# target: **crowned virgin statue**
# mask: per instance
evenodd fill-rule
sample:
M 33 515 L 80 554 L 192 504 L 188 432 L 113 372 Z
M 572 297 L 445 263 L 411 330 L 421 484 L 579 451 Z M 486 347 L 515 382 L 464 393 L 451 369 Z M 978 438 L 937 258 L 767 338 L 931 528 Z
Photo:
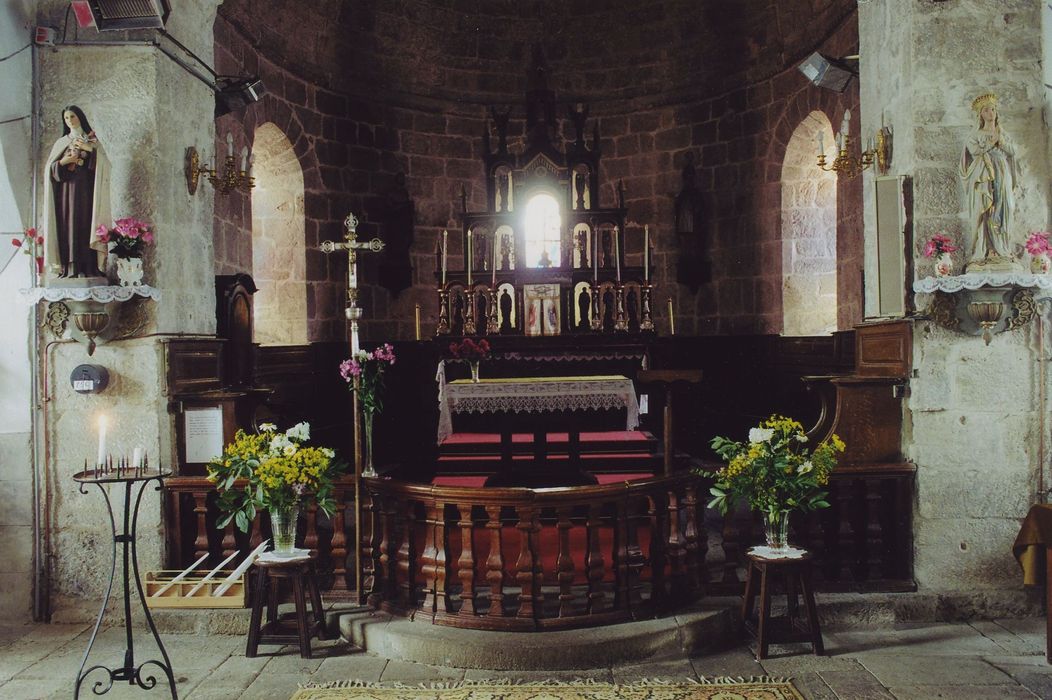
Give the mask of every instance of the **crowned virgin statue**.
M 960 164 L 960 174 L 965 186 L 968 214 L 966 231 L 970 231 L 974 241 L 966 271 L 1014 271 L 1021 268 L 1013 256 L 1010 241 L 1013 217 L 1016 171 L 1015 148 L 999 123 L 997 95 L 985 93 L 974 100 L 971 106 L 977 117 L 977 127 L 970 136 L 962 152 Z

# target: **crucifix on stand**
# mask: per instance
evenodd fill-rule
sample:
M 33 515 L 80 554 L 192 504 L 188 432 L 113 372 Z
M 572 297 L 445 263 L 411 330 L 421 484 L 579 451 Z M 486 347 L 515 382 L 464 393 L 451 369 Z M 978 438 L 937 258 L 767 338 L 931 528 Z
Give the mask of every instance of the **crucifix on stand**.
M 360 350 L 358 324 L 362 311 L 358 304 L 357 255 L 359 251 L 376 253 L 382 251 L 385 244 L 378 237 L 367 241 L 358 241 L 357 234 L 358 219 L 350 212 L 344 222 L 345 233 L 343 242 L 323 241 L 320 247 L 323 253 L 329 254 L 339 251 L 346 251 L 348 259 L 347 298 L 345 314 L 350 324 L 350 340 L 352 357 Z M 354 377 L 352 406 L 354 467 L 354 494 L 355 580 L 355 591 L 361 596 L 361 566 L 359 553 L 361 542 L 361 502 L 360 497 L 362 470 L 361 406 L 359 399 L 359 377 Z M 368 477 L 376 476 L 375 472 L 363 475 Z

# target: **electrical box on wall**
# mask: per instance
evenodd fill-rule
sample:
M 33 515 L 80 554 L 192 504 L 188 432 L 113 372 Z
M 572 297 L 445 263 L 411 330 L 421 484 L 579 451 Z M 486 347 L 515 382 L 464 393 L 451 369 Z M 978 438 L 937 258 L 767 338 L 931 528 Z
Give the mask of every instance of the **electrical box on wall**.
M 72 387 L 77 393 L 86 394 L 100 393 L 107 387 L 109 380 L 109 374 L 107 369 L 101 365 L 83 364 L 76 367 L 71 373 L 70 380 Z

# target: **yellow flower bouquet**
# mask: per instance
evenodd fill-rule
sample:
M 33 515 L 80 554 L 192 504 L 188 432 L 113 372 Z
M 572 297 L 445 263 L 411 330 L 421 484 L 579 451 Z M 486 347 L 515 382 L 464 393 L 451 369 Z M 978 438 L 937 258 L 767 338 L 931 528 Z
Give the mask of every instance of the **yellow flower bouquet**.
M 844 442 L 835 434 L 812 449 L 808 449 L 808 439 L 800 423 L 789 418 L 774 415 L 750 430 L 747 444 L 716 436 L 711 443 L 712 448 L 727 464 L 716 473 L 716 483 L 709 489 L 713 499 L 707 504 L 725 514 L 739 500 L 747 501 L 751 509 L 762 513 L 768 532 L 768 544 L 775 548 L 785 548 L 788 514 L 795 510 L 806 512 L 828 507 L 826 487 L 831 473 L 836 464 L 838 453 L 844 452 Z
M 343 469 L 343 463 L 335 459 L 335 452 L 329 448 L 309 446 L 310 428 L 308 423 L 302 422 L 281 433 L 274 424 L 264 423 L 254 435 L 238 429 L 234 442 L 226 447 L 221 456 L 207 464 L 208 477 L 219 491 L 218 508 L 226 514 L 216 523 L 219 529 L 225 528 L 232 520 L 241 531 L 247 532 L 258 510 L 270 511 L 275 550 L 289 552 L 294 547 L 296 522 L 300 506 L 313 498 L 321 511 L 331 515 L 335 507 L 332 495 L 333 483 Z

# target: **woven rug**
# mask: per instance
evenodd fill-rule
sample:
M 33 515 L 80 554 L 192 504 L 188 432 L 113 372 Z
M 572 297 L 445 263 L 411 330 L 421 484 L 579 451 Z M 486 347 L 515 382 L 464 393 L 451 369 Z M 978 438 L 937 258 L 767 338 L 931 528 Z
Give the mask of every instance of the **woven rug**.
M 805 700 L 787 679 L 761 677 L 748 679 L 720 678 L 699 681 L 670 682 L 645 680 L 637 683 L 614 684 L 591 681 L 563 682 L 454 682 L 415 686 L 395 684 L 368 684 L 350 681 L 319 685 L 306 684 L 290 700 Z

